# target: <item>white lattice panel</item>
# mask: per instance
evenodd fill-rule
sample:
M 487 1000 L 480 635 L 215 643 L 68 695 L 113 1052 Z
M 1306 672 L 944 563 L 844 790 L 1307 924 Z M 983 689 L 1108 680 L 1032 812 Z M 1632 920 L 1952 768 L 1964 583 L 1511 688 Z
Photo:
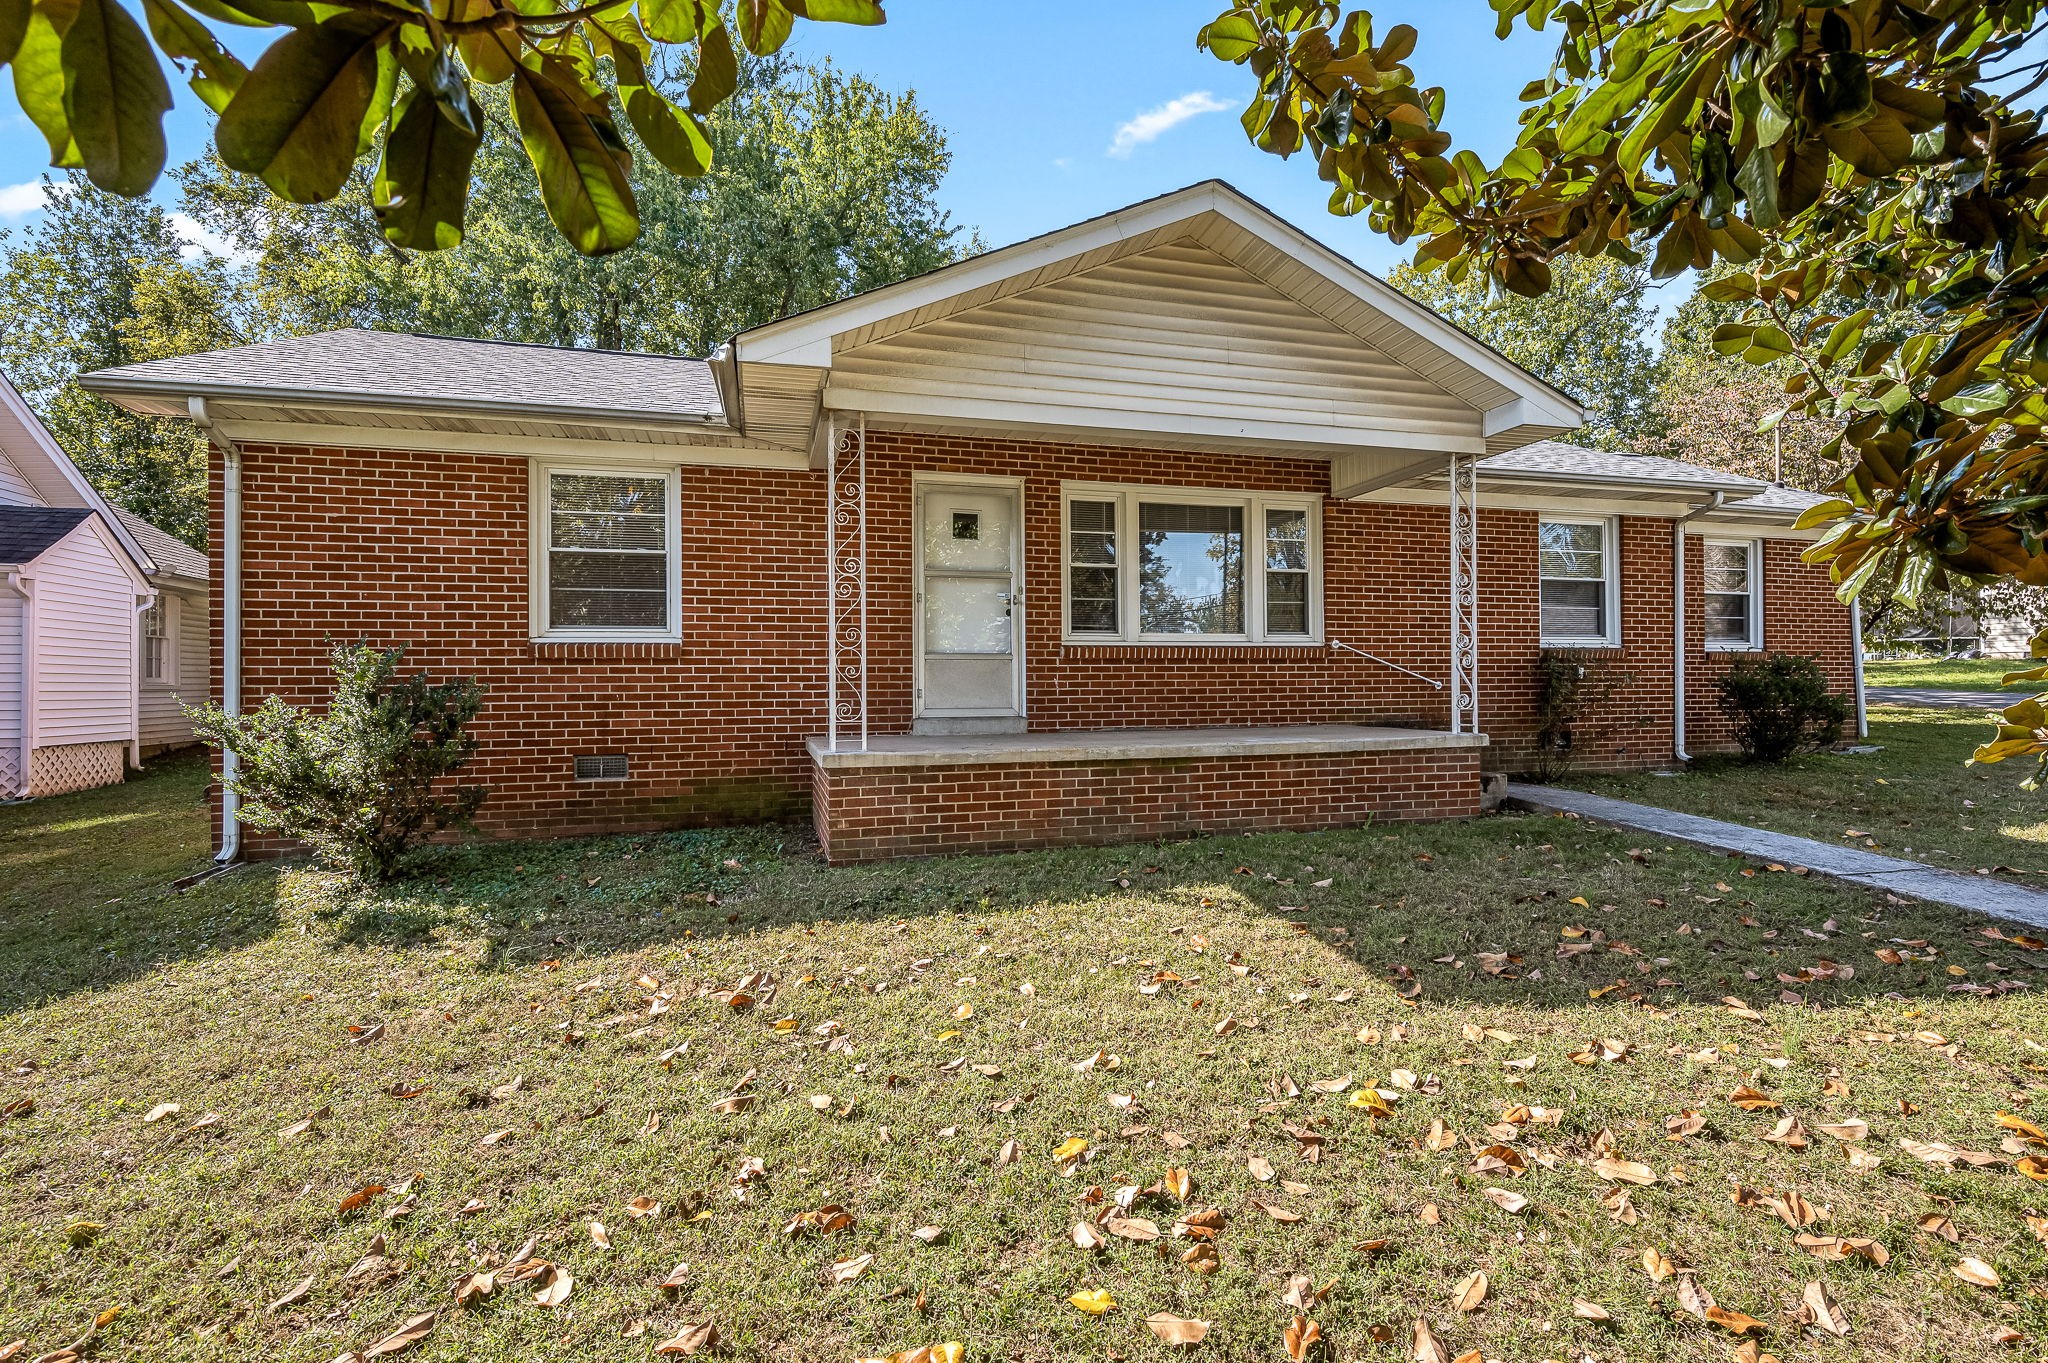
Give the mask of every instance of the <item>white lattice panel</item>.
M 125 744 L 117 741 L 39 747 L 32 751 L 29 795 L 43 797 L 119 783 L 125 774 Z
M 0 749 L 0 799 L 18 798 L 25 794 L 18 748 L 10 744 L 4 749 Z

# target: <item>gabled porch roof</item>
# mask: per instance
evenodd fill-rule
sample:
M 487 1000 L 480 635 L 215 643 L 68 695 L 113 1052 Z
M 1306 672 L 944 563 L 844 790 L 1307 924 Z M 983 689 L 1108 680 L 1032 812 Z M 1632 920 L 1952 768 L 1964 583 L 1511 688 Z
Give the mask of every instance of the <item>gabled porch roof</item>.
M 1223 183 L 1209 181 L 828 306 L 742 332 L 714 358 L 729 417 L 750 437 L 777 444 L 802 440 L 818 451 L 831 414 L 863 412 L 870 426 L 1005 432 L 1018 436 L 1192 450 L 1283 453 L 1331 459 L 1334 489 L 1451 455 L 1501 452 L 1581 425 L 1582 411 L 1570 398 Z

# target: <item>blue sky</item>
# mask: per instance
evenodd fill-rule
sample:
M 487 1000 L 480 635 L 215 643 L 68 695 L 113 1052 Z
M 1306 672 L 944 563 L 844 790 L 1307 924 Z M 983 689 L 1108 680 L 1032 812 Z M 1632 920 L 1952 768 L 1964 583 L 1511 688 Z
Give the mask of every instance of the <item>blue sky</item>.
M 980 0 L 889 0 L 890 23 L 874 29 L 800 23 L 796 51 L 807 57 L 825 56 L 892 89 L 911 89 L 949 133 L 955 160 L 942 197 L 960 225 L 978 229 L 992 246 L 1006 244 L 1206 178 L 1223 178 L 1372 270 L 1384 273 L 1407 254 L 1371 233 L 1363 220 L 1331 217 L 1312 164 L 1301 157 L 1285 162 L 1252 149 L 1236 120 L 1250 92 L 1249 73 L 1195 50 L 1196 30 L 1224 7 L 1222 0 L 1034 0 L 1029 5 Z M 1423 35 L 1412 63 L 1422 81 L 1447 87 L 1447 129 L 1492 163 L 1512 143 L 1522 84 L 1543 74 L 1553 38 L 1519 29 L 1505 44 L 1494 39 L 1492 13 L 1483 0 L 1373 5 L 1378 33 L 1408 21 Z M 0 228 L 32 221 L 40 198 L 34 184 L 45 167 L 43 142 L 8 100 L 0 135 Z M 210 116 L 181 85 L 170 125 L 173 165 L 197 155 L 211 135 Z

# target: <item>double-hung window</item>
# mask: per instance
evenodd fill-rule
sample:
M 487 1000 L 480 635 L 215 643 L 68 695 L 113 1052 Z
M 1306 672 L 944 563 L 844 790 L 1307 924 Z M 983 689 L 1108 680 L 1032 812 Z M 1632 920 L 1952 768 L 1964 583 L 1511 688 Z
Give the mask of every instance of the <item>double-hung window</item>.
M 1605 647 L 1619 645 L 1617 556 L 1613 521 L 1605 519 L 1544 519 L 1539 523 L 1540 637 L 1545 646 Z
M 624 470 L 536 466 L 533 486 L 534 638 L 572 640 L 672 641 L 680 638 L 679 490 L 676 469 Z
M 160 592 L 141 615 L 141 677 L 144 681 L 169 685 L 175 684 L 175 655 L 172 648 L 169 598 Z
M 1703 541 L 1702 554 L 1705 603 L 1705 642 L 1708 649 L 1749 650 L 1761 647 L 1761 576 L 1757 541 L 1711 541 Z
M 1241 493 L 1068 483 L 1064 490 L 1066 636 L 1074 642 L 1314 642 L 1320 632 L 1320 500 L 1311 494 Z

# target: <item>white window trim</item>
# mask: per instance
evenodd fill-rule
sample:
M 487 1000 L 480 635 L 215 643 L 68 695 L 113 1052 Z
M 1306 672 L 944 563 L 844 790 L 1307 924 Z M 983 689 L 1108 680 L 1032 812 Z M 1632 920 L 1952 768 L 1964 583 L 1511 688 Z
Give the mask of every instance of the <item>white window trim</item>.
M 1704 639 L 1706 627 L 1705 599 L 1708 594 L 1706 587 L 1705 547 L 1711 545 L 1744 549 L 1748 562 L 1748 598 L 1747 637 L 1740 641 L 1718 641 L 1706 638 L 1704 646 L 1707 652 L 1757 652 L 1763 649 L 1763 625 L 1764 591 L 1761 541 L 1754 539 L 1703 538 L 1700 568 L 1702 598 L 1701 627 Z
M 1607 630 L 1602 636 L 1553 636 L 1542 632 L 1541 570 L 1539 557 L 1538 586 L 1538 618 L 1541 648 L 1618 648 L 1622 644 L 1618 521 L 1612 517 L 1573 515 L 1555 515 L 1546 513 L 1539 516 L 1539 556 L 1540 552 L 1540 527 L 1544 524 L 1598 525 L 1602 533 L 1603 599 Z
M 1124 483 L 1062 482 L 1060 492 L 1059 593 L 1063 645 L 1222 647 L 1273 646 L 1315 647 L 1323 644 L 1323 545 L 1321 523 L 1322 497 L 1315 493 L 1289 493 Z M 1139 632 L 1139 556 L 1135 540 L 1140 502 L 1233 506 L 1245 508 L 1246 617 L 1248 632 L 1228 634 L 1150 634 Z M 1073 631 L 1070 616 L 1071 504 L 1076 501 L 1116 501 L 1118 617 L 1125 628 L 1116 634 Z M 1269 510 L 1305 510 L 1308 528 L 1308 634 L 1268 634 L 1266 623 L 1265 513 Z
M 157 599 L 163 624 L 163 662 L 162 675 L 153 677 L 147 675 L 146 664 L 147 640 L 146 619 L 138 623 L 138 636 L 143 654 L 137 661 L 142 670 L 141 684 L 153 690 L 174 690 L 179 680 L 178 616 L 179 598 L 169 592 L 160 590 Z
M 529 492 L 529 585 L 530 639 L 534 642 L 592 642 L 673 643 L 682 641 L 681 612 L 680 466 L 673 464 L 636 466 L 545 461 L 537 459 L 530 461 Z M 664 480 L 667 628 L 549 628 L 548 571 L 550 511 L 550 476 L 556 474 L 608 477 L 657 477 Z

